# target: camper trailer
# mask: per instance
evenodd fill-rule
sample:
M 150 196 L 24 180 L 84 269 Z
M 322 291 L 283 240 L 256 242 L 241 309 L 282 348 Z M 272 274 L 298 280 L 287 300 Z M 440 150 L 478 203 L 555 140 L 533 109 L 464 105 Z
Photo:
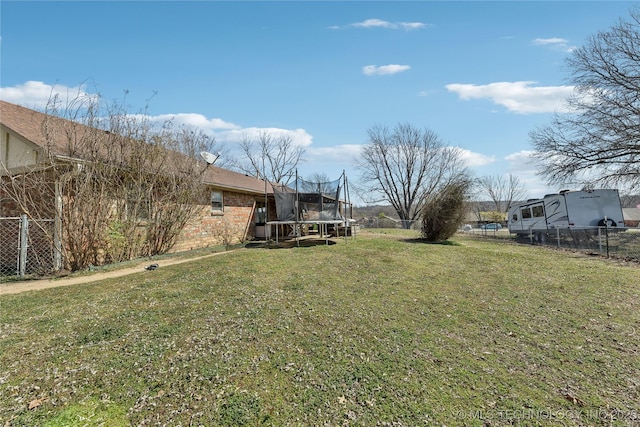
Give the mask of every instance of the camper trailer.
M 561 229 L 569 229 L 604 226 L 611 228 L 624 229 L 623 215 L 618 190 L 610 189 L 601 189 L 586 191 L 573 191 L 565 190 L 557 194 L 549 194 L 540 199 L 531 199 L 526 202 L 510 207 L 508 214 L 508 229 L 512 233 L 534 237 L 537 241 L 543 241 L 550 230 Z

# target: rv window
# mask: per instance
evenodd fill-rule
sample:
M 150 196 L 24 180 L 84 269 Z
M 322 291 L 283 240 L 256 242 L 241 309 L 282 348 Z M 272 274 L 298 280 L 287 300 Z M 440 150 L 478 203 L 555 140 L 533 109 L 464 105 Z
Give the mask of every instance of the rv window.
M 539 205 L 537 206 L 533 206 L 532 209 L 533 217 L 544 217 L 544 209 L 543 205 Z
M 516 222 L 517 220 L 518 222 L 518 217 L 517 213 L 514 213 L 512 216 L 512 221 Z
M 521 209 L 521 215 L 522 219 L 527 219 L 531 218 L 531 211 L 528 207 L 526 208 Z

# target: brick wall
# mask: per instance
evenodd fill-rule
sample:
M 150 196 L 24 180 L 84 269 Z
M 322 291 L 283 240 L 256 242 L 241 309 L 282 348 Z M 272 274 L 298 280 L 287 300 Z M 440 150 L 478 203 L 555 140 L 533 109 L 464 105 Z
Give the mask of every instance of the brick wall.
M 256 199 L 261 200 L 260 197 L 237 193 L 223 192 L 224 212 L 221 214 L 212 214 L 210 205 L 202 206 L 201 215 L 195 220 L 186 225 L 172 251 L 175 252 L 221 245 L 225 243 L 234 244 L 240 243 L 244 239 L 250 240 L 254 237 L 255 223 L 255 212 L 253 208 Z
M 210 204 L 202 205 L 199 217 L 185 226 L 172 252 L 216 246 L 224 244 L 226 239 L 228 244 L 237 244 L 244 240 L 250 240 L 254 239 L 255 223 L 255 217 L 254 202 L 264 203 L 264 197 L 224 191 L 223 196 L 224 210 L 223 214 L 212 214 Z M 0 189 L 0 216 L 10 217 L 18 216 L 22 213 L 14 202 L 6 199 L 2 194 Z M 275 210 L 274 203 L 269 202 L 269 219 L 275 218 Z
M 0 184 L 0 217 L 16 217 L 20 216 L 23 212 L 19 209 L 17 203 L 10 198 L 3 190 L 2 186 Z M 6 177 L 1 177 L 3 181 L 9 179 Z
M 54 195 L 55 193 L 53 183 L 44 184 L 45 178 L 36 177 L 26 182 L 27 183 L 17 180 L 18 191 L 23 192 L 27 196 L 19 196 L 23 200 L 28 200 L 29 204 L 27 209 L 31 212 L 31 217 L 51 219 L 54 217 Z M 3 181 L 0 186 L 0 217 L 18 217 L 25 213 L 18 203 L 15 202 L 13 197 L 8 194 L 12 191 L 4 187 L 11 187 L 8 177 L 4 176 L 0 178 Z
M 15 274 L 18 268 L 17 264 L 19 248 L 20 221 L 15 219 L 0 219 L 0 275 L 7 274 Z

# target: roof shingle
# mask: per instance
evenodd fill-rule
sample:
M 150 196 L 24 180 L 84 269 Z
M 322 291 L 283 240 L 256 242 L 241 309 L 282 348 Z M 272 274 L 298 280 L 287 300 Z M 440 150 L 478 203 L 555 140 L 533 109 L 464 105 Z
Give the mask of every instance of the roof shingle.
M 69 125 L 70 121 L 0 100 L 0 123 L 25 139 L 43 148 L 51 149 L 57 155 L 64 155 L 64 148 L 67 141 L 63 139 L 66 132 L 62 132 L 64 124 Z M 215 166 L 208 166 L 202 179 L 203 183 L 226 190 L 258 194 L 273 193 L 272 186 L 261 179 Z M 60 132 L 52 132 L 54 138 L 48 141 L 42 129 L 46 119 L 48 126 L 60 127 Z M 76 123 L 76 130 L 81 131 L 87 127 Z M 204 162 L 198 159 L 194 159 L 194 163 L 202 167 Z M 59 135 L 60 139 L 56 140 L 55 135 Z

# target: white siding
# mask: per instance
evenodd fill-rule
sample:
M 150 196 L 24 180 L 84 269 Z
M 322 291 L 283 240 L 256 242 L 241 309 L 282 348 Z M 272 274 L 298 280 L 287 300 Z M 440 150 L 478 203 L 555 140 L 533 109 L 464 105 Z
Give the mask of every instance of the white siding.
M 38 155 L 38 150 L 36 146 L 21 138 L 4 126 L 0 126 L 1 137 L 0 148 L 0 174 L 6 174 L 6 170 L 9 170 L 32 166 L 37 163 Z

